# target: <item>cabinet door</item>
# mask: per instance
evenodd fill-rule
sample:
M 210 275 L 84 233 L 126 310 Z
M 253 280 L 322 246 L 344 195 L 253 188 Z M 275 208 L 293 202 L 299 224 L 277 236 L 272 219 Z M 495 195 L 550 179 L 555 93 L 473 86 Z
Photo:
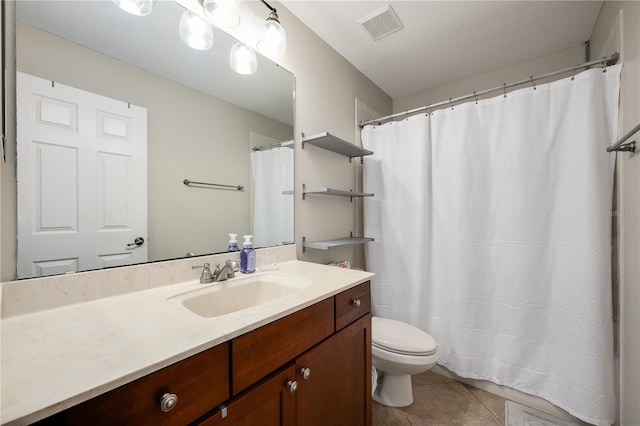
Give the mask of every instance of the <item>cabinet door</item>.
M 319 425 L 324 426 L 371 426 L 371 315 L 367 314 L 320 344 L 296 359 L 298 389 L 297 394 L 297 424 L 307 426 Z M 309 369 L 307 379 L 304 378 L 305 369 Z
M 226 406 L 226 413 L 218 409 L 211 415 L 200 420 L 194 425 L 203 426 L 295 426 L 296 392 L 291 392 L 290 383 L 295 381 L 295 364 L 290 364 L 257 384 L 233 399 Z

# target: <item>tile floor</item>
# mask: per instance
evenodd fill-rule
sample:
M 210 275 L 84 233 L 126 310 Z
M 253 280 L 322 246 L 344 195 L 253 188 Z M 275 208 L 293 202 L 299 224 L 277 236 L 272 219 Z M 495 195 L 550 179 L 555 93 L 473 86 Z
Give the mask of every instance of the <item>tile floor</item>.
M 413 381 L 414 402 L 411 406 L 403 408 L 386 407 L 373 401 L 373 426 L 453 426 L 457 425 L 472 426 L 497 426 L 504 425 L 504 414 L 505 399 L 487 392 L 434 373 L 429 371 L 412 377 Z

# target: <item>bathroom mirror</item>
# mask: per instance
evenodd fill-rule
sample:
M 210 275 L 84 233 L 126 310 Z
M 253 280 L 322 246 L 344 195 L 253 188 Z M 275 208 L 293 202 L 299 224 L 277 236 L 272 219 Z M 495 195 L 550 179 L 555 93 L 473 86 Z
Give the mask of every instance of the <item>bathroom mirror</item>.
M 255 248 L 293 243 L 293 109 L 294 75 L 257 53 L 257 72 L 249 75 L 238 74 L 229 67 L 229 52 L 237 41 L 213 26 L 213 46 L 208 50 L 196 50 L 183 43 L 178 30 L 184 9 L 173 1 L 156 1 L 149 16 L 128 15 L 111 1 L 48 1 L 16 1 L 17 112 L 18 118 L 17 153 L 18 279 L 215 253 L 226 251 L 230 233 L 237 233 L 240 246 L 243 234 L 253 234 Z

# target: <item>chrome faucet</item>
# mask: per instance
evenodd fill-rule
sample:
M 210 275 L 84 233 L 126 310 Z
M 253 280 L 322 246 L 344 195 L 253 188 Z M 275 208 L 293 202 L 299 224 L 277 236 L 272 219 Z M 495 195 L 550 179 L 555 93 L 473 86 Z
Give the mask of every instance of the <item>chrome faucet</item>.
M 209 263 L 206 263 L 202 266 L 192 266 L 192 269 L 203 268 L 202 273 L 200 277 L 200 283 L 205 284 L 215 282 L 224 281 L 230 278 L 235 278 L 235 272 L 239 271 L 238 261 L 227 260 L 221 269 L 218 263 L 212 273 Z
M 214 274 L 211 272 L 209 263 L 204 263 L 204 265 L 202 266 L 192 266 L 192 269 L 203 268 L 202 275 L 201 273 L 200 279 L 200 283 L 203 284 L 214 282 L 215 280 Z
M 213 272 L 213 281 L 225 281 L 236 276 L 233 266 L 233 262 L 231 260 L 227 260 L 221 270 L 220 265 L 216 265 L 216 269 Z
M 221 269 L 219 264 L 218 264 L 213 272 L 213 281 L 215 282 L 224 281 L 228 279 L 229 277 L 229 272 L 230 268 L 228 264 L 225 263 L 225 264 Z
M 237 262 L 229 260 L 227 260 L 221 269 L 219 263 L 216 267 L 213 273 L 213 281 L 217 282 L 226 280 L 230 278 L 235 278 L 235 272 L 237 269 Z
M 240 269 L 240 265 L 239 267 L 238 261 L 232 260 L 226 260 L 225 264 L 229 266 L 230 270 L 228 274 L 228 278 L 233 278 L 235 277 L 235 273 L 239 271 Z

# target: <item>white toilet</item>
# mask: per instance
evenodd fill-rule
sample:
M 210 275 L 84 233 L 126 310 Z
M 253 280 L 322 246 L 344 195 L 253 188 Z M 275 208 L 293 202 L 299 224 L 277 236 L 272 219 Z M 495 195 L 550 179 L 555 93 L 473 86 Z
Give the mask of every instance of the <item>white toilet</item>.
M 410 406 L 413 402 L 411 375 L 427 371 L 435 365 L 438 359 L 437 346 L 436 341 L 428 334 L 409 324 L 399 321 L 377 317 L 372 317 L 372 362 L 381 378 L 373 396 L 373 400 L 386 406 L 399 407 Z

